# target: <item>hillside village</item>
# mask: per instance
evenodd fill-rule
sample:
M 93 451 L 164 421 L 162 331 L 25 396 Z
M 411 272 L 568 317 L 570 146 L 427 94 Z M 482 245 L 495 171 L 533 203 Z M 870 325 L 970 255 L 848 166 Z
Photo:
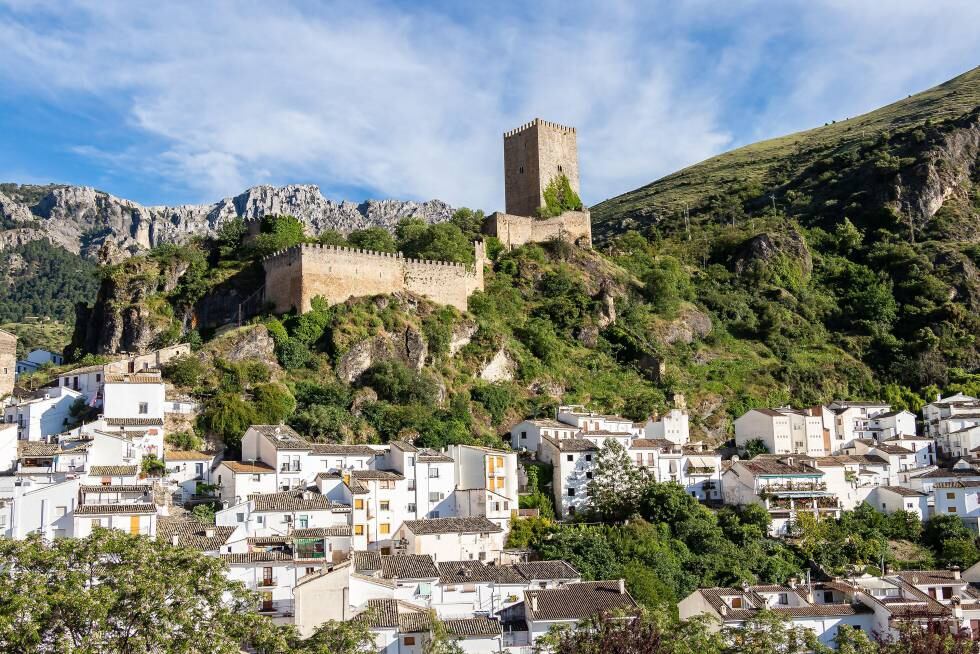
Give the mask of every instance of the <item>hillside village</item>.
M 542 518 L 542 508 L 522 507 L 522 499 L 546 487 L 556 520 L 568 524 L 594 517 L 604 492 L 618 483 L 608 472 L 669 486 L 711 510 L 762 510 L 768 538 L 792 542 L 812 520 L 836 519 L 865 505 L 884 516 L 909 515 L 920 527 L 939 516 L 954 516 L 975 536 L 980 526 L 980 399 L 964 393 L 929 398 L 920 415 L 880 401 L 838 400 L 819 406 L 753 406 L 734 421 L 734 443 L 729 446 L 692 437 L 692 418 L 684 394 L 674 393 L 669 410 L 637 420 L 562 401 L 552 415 L 514 421 L 498 445 L 452 444 L 437 449 L 401 438 L 382 443 L 327 443 L 286 424 L 252 424 L 241 430 L 237 457 L 217 447 L 182 448 L 172 438 L 193 426 L 202 408 L 163 376 L 168 364 L 194 354 L 187 342 L 79 367 L 64 363 L 61 354 L 38 350 L 17 361 L 15 335 L 0 332 L 0 393 L 6 396 L 0 440 L 0 535 L 9 538 L 85 538 L 98 529 L 113 529 L 196 550 L 225 562 L 228 577 L 258 594 L 257 612 L 308 636 L 325 622 L 368 619 L 379 652 L 422 653 L 438 620 L 465 652 L 528 654 L 554 626 L 574 626 L 600 612 L 640 610 L 627 578 L 590 578 L 569 561 L 543 558 L 510 538 L 525 522 Z M 971 566 L 926 570 L 851 570 L 847 575 L 813 564 L 785 583 L 697 588 L 676 604 L 680 620 L 709 615 L 716 629 L 739 628 L 766 610 L 812 632 L 830 647 L 843 624 L 874 634 L 896 634 L 908 620 L 980 638 L 980 562 Z M 469 267 L 341 246 L 302 243 L 263 258 L 263 299 L 276 314 L 308 312 L 319 297 L 332 305 L 363 296 L 408 292 L 465 312 L 469 296 L 484 287 L 485 244 L 477 240 Z M 589 211 L 580 205 L 576 130 L 537 119 L 504 135 L 506 211 L 487 217 L 482 229 L 509 250 L 528 243 L 559 242 L 576 249 L 593 247 Z M 55 370 L 49 386 L 27 390 L 15 378 L 42 369 Z M 568 189 L 559 211 L 544 220 L 535 213 L 562 184 Z

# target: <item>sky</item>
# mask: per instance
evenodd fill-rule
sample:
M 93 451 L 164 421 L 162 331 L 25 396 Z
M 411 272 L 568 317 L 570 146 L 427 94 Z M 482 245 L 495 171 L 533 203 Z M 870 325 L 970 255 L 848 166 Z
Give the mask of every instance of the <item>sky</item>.
M 153 2 L 0 0 L 0 182 L 85 184 L 147 205 L 213 202 L 259 184 L 317 184 L 328 199 L 361 201 L 369 198 L 432 199 L 493 211 L 503 206 L 502 133 L 535 117 L 578 127 L 582 200 L 592 205 L 739 145 L 857 115 L 947 80 L 980 64 L 980 0 L 832 0 L 587 2 L 333 2 L 273 1 Z

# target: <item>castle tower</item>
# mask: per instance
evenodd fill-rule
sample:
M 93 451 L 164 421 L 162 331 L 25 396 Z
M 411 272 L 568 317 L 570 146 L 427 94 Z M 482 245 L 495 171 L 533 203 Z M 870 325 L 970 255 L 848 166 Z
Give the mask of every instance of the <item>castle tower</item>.
M 544 204 L 543 192 L 551 180 L 560 175 L 566 175 L 575 193 L 580 194 L 576 134 L 575 129 L 536 118 L 531 122 L 504 134 L 505 197 L 506 213 L 518 216 L 536 216 L 538 207 Z

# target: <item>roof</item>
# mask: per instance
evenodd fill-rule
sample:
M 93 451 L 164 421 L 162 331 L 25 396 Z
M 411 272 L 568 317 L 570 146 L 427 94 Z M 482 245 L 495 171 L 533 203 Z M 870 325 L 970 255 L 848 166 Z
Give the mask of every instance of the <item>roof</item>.
M 313 454 L 330 455 L 353 456 L 377 456 L 380 452 L 372 448 L 365 445 L 349 445 L 329 443 L 313 443 L 312 448 Z
M 957 469 L 947 468 L 938 468 L 916 477 L 920 479 L 933 478 L 961 478 L 970 477 L 980 479 L 980 471 L 972 468 Z
M 600 447 L 590 440 L 578 438 L 568 438 L 557 440 L 546 436 L 542 438 L 551 444 L 562 452 L 574 452 L 597 451 Z
M 529 419 L 525 421 L 538 427 L 545 428 L 565 429 L 569 430 L 578 431 L 580 428 L 576 426 L 549 419 Z
M 886 439 L 882 442 L 916 441 L 932 441 L 933 439 L 929 437 L 925 436 L 919 436 L 907 434 L 900 434 Z
M 569 584 L 557 588 L 525 591 L 525 604 L 527 615 L 530 620 L 545 621 L 578 621 L 600 613 L 621 610 L 632 610 L 637 608 L 635 601 L 624 589 L 621 581 L 598 581 Z
M 764 599 L 758 593 L 795 593 L 795 589 L 785 586 L 750 586 L 744 589 L 718 587 L 698 589 L 698 591 L 717 613 L 728 619 L 741 621 L 753 616 L 757 611 L 765 607 Z M 807 601 L 807 605 L 795 607 L 769 607 L 773 612 L 792 617 L 811 617 L 852 615 L 871 611 L 868 607 L 847 603 L 825 604 L 811 604 Z M 738 597 L 742 599 L 744 608 L 738 609 L 729 608 L 724 597 Z M 852 588 L 839 585 L 826 584 L 828 588 L 833 588 L 846 592 L 853 592 Z
M 137 473 L 137 465 L 105 465 L 103 466 L 92 466 L 89 471 L 90 476 L 135 476 Z
M 493 570 L 480 561 L 474 560 L 466 561 L 448 561 L 438 563 L 438 569 L 440 576 L 440 584 L 460 584 L 482 582 L 493 582 L 497 581 L 497 576 Z
M 107 373 L 104 379 L 105 383 L 147 384 L 164 384 L 162 378 L 159 374 L 145 373 Z
M 190 450 L 164 450 L 164 460 L 169 461 L 185 461 L 210 460 L 214 458 L 214 454 L 208 454 L 203 452 Z
M 157 535 L 159 540 L 170 542 L 176 537 L 178 545 L 206 552 L 211 551 L 217 552 L 226 542 L 236 527 L 207 525 L 195 519 L 189 518 L 178 518 L 166 516 L 158 517 Z
M 487 617 L 473 617 L 475 618 L 453 619 L 447 619 L 443 620 L 443 624 L 449 634 L 457 637 L 474 636 L 497 636 L 501 634 L 501 627 L 498 620 Z
M 274 473 L 276 469 L 260 461 L 249 462 L 235 461 L 224 461 L 220 464 L 229 468 L 233 473 L 265 474 Z
M 18 457 L 22 458 L 27 457 L 47 457 L 56 456 L 60 450 L 58 444 L 38 441 L 32 441 L 18 440 L 17 447 Z
M 405 554 L 385 555 L 370 552 L 356 551 L 351 554 L 356 572 L 369 571 L 380 571 L 382 579 L 435 579 L 440 578 L 440 572 L 429 555 L 409 555 Z
M 156 514 L 156 506 L 151 503 L 145 503 L 123 504 L 116 503 L 114 504 L 88 504 L 80 506 L 75 509 L 75 515 L 81 515 L 144 514 Z
M 880 486 L 879 489 L 889 491 L 896 494 L 907 497 L 917 497 L 926 496 L 926 494 L 912 489 L 900 486 Z
M 449 517 L 418 520 L 407 520 L 402 524 L 416 535 L 425 535 L 455 533 L 498 533 L 502 531 L 501 527 L 484 517 Z
M 150 417 L 144 418 L 137 418 L 130 417 L 126 418 L 103 418 L 106 425 L 111 426 L 158 426 L 163 425 L 163 419 Z
M 127 485 L 84 485 L 80 486 L 81 493 L 85 494 L 139 492 L 146 493 L 152 492 L 152 486 L 148 484 L 131 484 Z
M 588 437 L 630 437 L 634 435 L 630 432 L 615 432 L 603 429 L 597 430 L 585 430 L 581 432 L 581 436 Z
M 395 441 L 390 441 L 390 445 L 394 446 L 403 451 L 404 452 L 417 452 L 418 448 L 411 444 L 406 441 L 400 440 L 393 440 Z
M 312 450 L 312 444 L 301 437 L 297 432 L 287 425 L 283 424 L 277 425 L 251 425 L 248 431 L 254 431 L 265 437 L 277 450 Z
M 378 470 L 370 469 L 368 470 L 355 470 L 350 473 L 351 478 L 361 481 L 372 480 L 385 480 L 396 481 L 406 479 L 403 475 L 397 472 L 389 470 Z
M 255 495 L 250 498 L 254 503 L 254 511 L 259 512 L 281 512 L 327 510 L 334 508 L 335 504 L 320 492 L 302 489 Z
M 258 562 L 281 562 L 293 560 L 291 554 L 277 550 L 271 550 L 269 551 L 260 551 L 240 553 L 229 553 L 220 555 L 222 560 L 229 564 L 248 564 Z
M 351 535 L 351 525 L 333 525 L 335 526 L 301 529 L 294 529 L 290 535 L 294 538 L 309 538 L 332 537 L 345 537 Z
M 895 454 L 902 455 L 913 454 L 913 451 L 899 445 L 879 444 L 874 448 L 888 454 Z
M 94 372 L 101 372 L 104 368 L 106 364 L 94 364 L 96 365 L 85 366 L 73 369 L 65 372 L 59 373 L 59 378 L 62 377 L 75 375 Z
M 740 460 L 740 464 L 755 475 L 800 475 L 821 476 L 825 473 L 817 469 L 795 464 L 790 465 L 775 458 L 770 458 L 762 455 L 749 460 L 744 461 Z
M 453 463 L 454 459 L 447 455 L 429 448 L 419 451 L 416 459 L 420 462 L 432 462 Z
M 941 482 L 934 484 L 934 488 L 939 488 L 943 489 L 948 488 L 976 488 L 980 487 L 980 480 L 956 480 L 949 482 Z
M 643 438 L 636 438 L 632 442 L 629 449 L 671 449 L 677 447 L 676 444 L 666 439 L 658 438 L 653 439 Z

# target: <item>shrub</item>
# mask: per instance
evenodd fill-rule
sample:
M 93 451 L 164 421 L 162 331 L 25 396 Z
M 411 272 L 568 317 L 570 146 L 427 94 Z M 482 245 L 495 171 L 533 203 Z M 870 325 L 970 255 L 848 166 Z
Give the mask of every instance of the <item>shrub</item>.
M 559 216 L 566 211 L 579 211 L 583 209 L 583 204 L 580 198 L 572 188 L 567 175 L 559 175 L 550 180 L 543 193 L 545 204 L 537 209 L 540 218 L 547 218 Z
M 205 376 L 208 371 L 207 366 L 199 359 L 192 355 L 184 355 L 173 358 L 162 366 L 162 372 L 170 381 L 179 386 L 192 387 L 198 385 Z

